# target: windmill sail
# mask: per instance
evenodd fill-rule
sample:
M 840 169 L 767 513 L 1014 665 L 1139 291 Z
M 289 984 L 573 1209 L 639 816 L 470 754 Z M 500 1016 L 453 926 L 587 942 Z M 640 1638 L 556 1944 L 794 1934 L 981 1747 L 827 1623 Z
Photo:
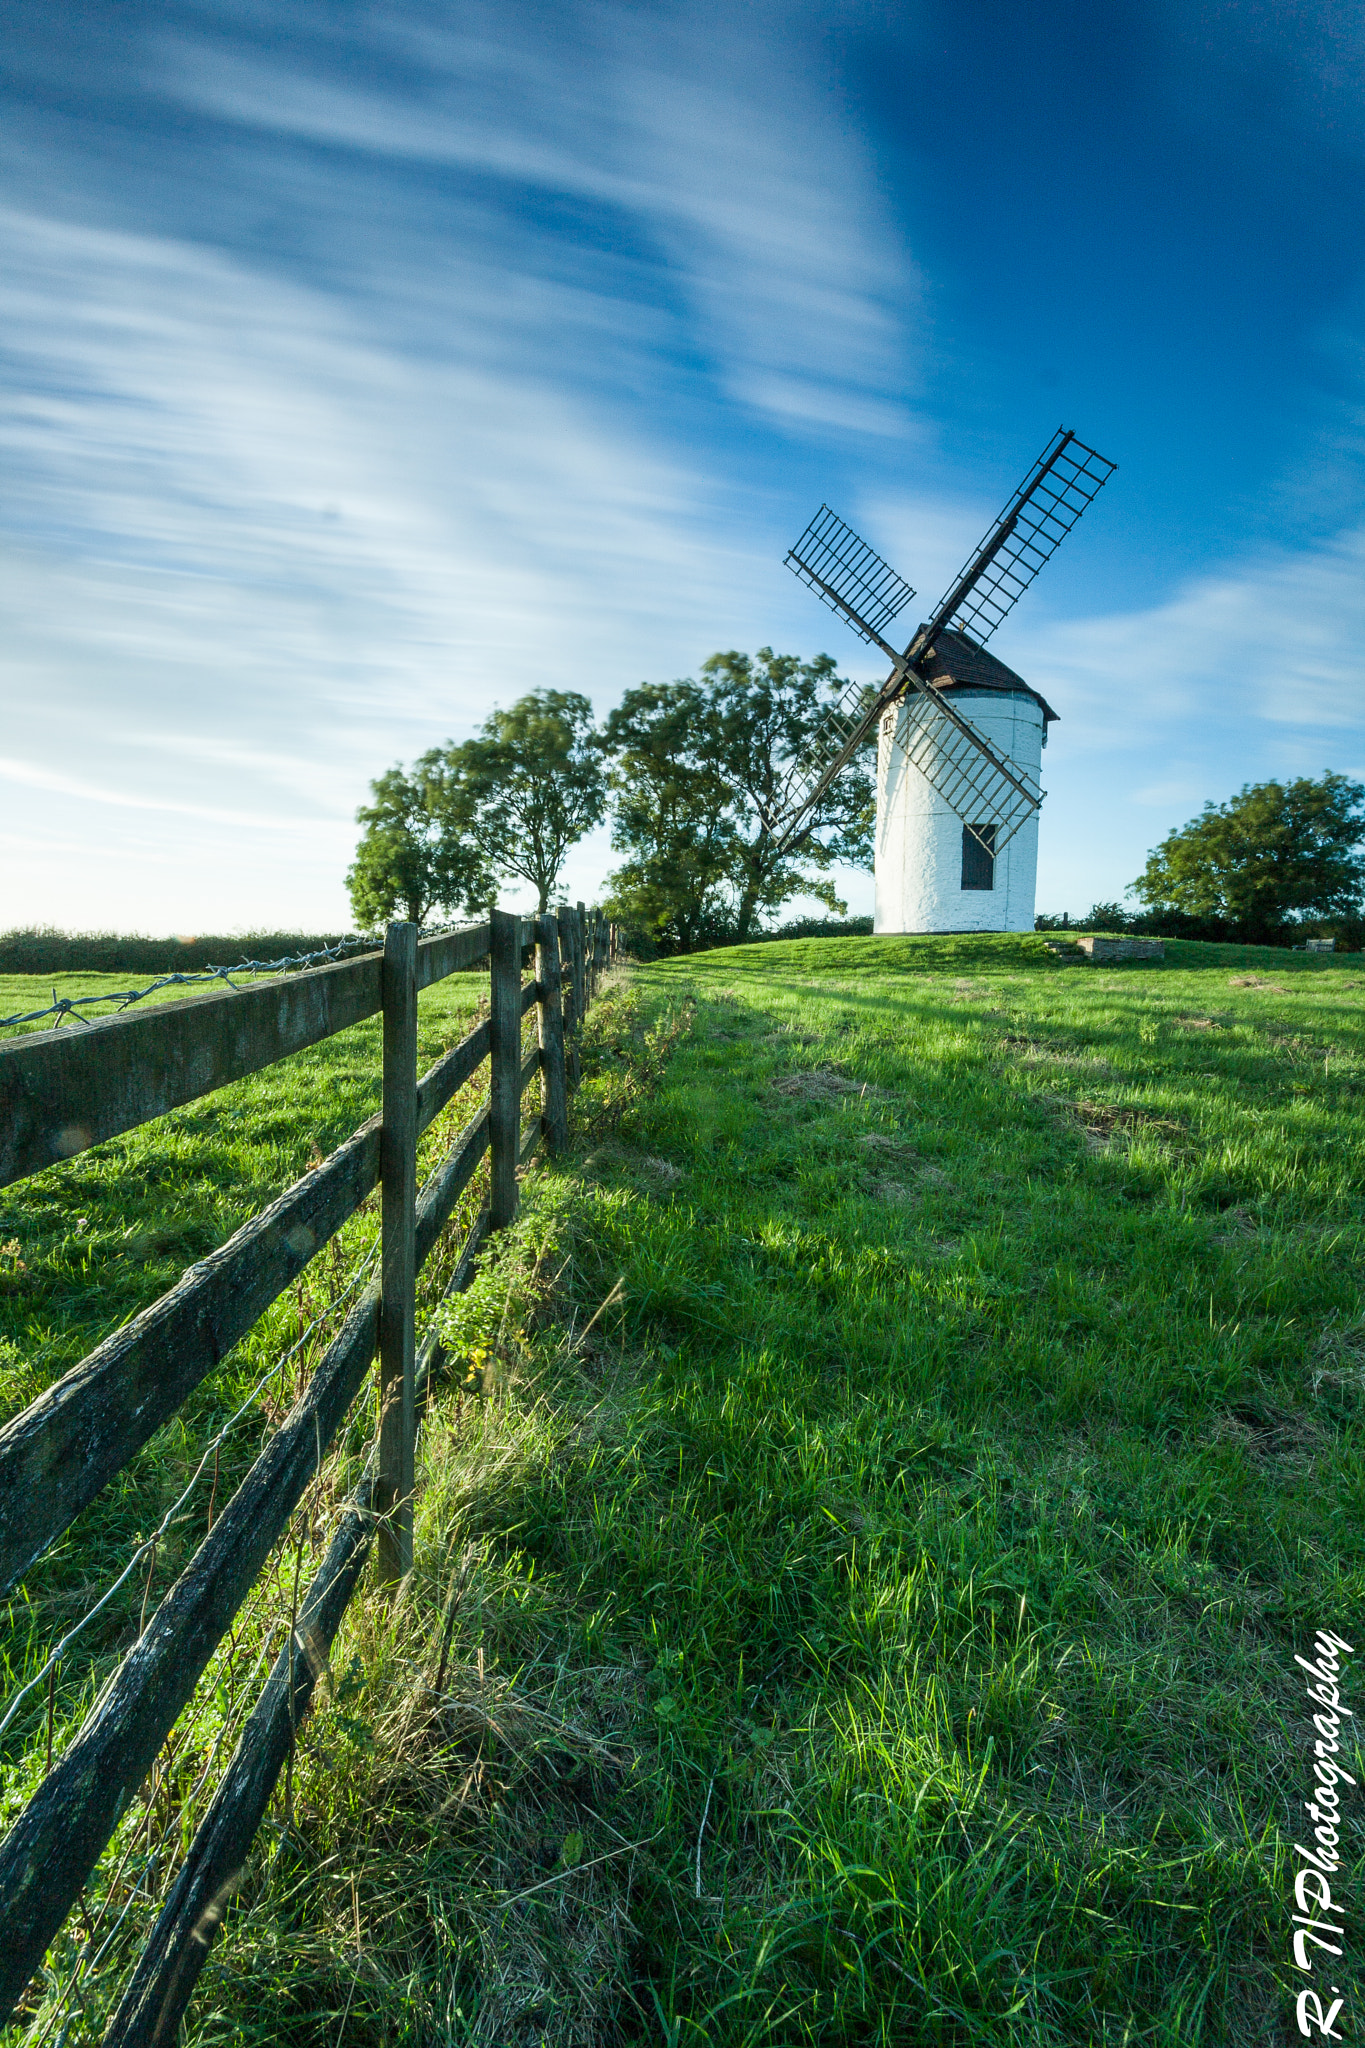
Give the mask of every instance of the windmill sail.
M 885 646 L 879 635 L 908 605 L 916 593 L 844 522 L 824 504 L 786 557 L 786 564 L 870 644 Z
M 904 659 L 878 638 L 874 640 L 897 663 L 890 680 L 880 691 L 853 682 L 828 706 L 809 750 L 793 766 L 766 821 L 784 849 L 793 845 L 809 825 L 823 795 L 870 737 L 882 715 L 893 716 L 903 695 L 907 700 L 902 716 L 910 722 L 902 734 L 911 761 L 971 830 L 986 820 L 995 826 L 1000 849 L 1039 807 L 1042 793 L 1013 761 L 1008 761 L 932 683 L 906 666 Z
M 971 557 L 950 593 L 952 608 L 935 624 L 947 624 L 984 645 L 1105 484 L 1117 465 L 1078 441 L 1073 433 L 1060 430 Z
M 1040 807 L 1043 793 L 1027 772 L 1012 760 L 1005 769 L 995 748 L 965 719 L 966 733 L 955 719 L 945 717 L 934 692 L 917 691 L 884 715 L 898 720 L 898 737 L 909 765 L 917 769 L 976 837 L 982 837 L 978 827 L 986 822 L 994 832 L 989 849 L 997 854 Z
M 809 750 L 793 765 L 766 821 L 783 850 L 794 845 L 809 827 L 820 799 L 868 738 L 885 709 L 909 691 L 933 708 L 933 727 L 953 736 L 937 757 L 923 725 L 916 763 L 953 809 L 973 796 L 979 806 L 991 799 L 988 816 L 997 829 L 1001 846 L 1036 809 L 1041 796 L 974 726 L 910 662 L 929 646 L 923 628 L 904 655 L 883 637 L 882 629 L 908 602 L 915 592 L 829 507 L 824 505 L 787 556 L 787 564 L 869 643 L 884 652 L 893 663 L 892 675 L 879 691 L 854 682 L 829 706 Z M 983 822 L 979 807 L 971 824 Z
M 907 605 L 914 591 L 827 506 L 823 506 L 786 557 L 787 565 L 865 640 L 889 656 L 893 671 L 879 690 L 851 684 L 830 707 L 811 747 L 789 774 L 768 823 L 786 849 L 808 832 L 817 804 L 890 707 L 905 699 L 903 735 L 909 758 L 970 830 L 989 821 L 998 849 L 1039 809 L 1043 793 L 1033 778 L 1001 754 L 923 673 L 937 634 L 947 626 L 980 646 L 986 641 L 1078 520 L 1117 466 L 1060 428 L 931 616 L 901 654 L 883 637 L 883 630 Z

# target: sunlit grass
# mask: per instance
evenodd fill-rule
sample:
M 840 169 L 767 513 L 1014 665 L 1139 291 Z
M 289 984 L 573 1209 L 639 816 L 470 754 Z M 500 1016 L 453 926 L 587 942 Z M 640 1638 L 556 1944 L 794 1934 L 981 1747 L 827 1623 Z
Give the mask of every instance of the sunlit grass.
M 397 1610 L 358 1604 L 336 1650 L 333 1691 L 303 1735 L 288 1825 L 281 1795 L 201 1983 L 190 2038 L 205 2041 L 557 2043 L 1276 2043 L 1286 2037 L 1289 1885 L 1280 1860 L 1309 1778 L 1295 1646 L 1362 1613 L 1365 1095 L 1361 965 L 1174 947 L 1165 968 L 1069 965 L 1031 936 L 1015 941 L 832 940 L 738 949 L 643 970 L 595 1007 L 572 1158 L 529 1177 L 523 1218 L 447 1321 L 461 1366 L 426 1431 L 416 1574 Z

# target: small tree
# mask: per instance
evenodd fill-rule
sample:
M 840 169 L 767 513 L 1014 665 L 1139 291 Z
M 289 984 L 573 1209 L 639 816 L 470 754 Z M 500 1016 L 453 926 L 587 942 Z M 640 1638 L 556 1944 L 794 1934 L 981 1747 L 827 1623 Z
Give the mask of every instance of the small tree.
M 489 899 L 492 876 L 482 851 L 462 827 L 438 753 L 421 756 L 410 776 L 397 765 L 371 783 L 372 802 L 359 808 L 355 816 L 365 830 L 346 878 L 355 920 L 360 929 L 373 929 L 399 914 L 420 925 L 436 910 L 473 912 Z
M 609 779 L 613 797 L 612 846 L 630 857 L 612 875 L 608 913 L 618 922 L 645 934 L 655 943 L 688 951 L 729 921 L 723 896 L 732 848 L 731 791 L 718 770 L 715 724 L 706 692 L 691 680 L 665 684 L 643 684 L 629 692 L 607 721 L 602 742 L 611 759 Z
M 1248 785 L 1223 805 L 1206 804 L 1201 815 L 1170 835 L 1151 854 L 1132 891 L 1156 911 L 1169 908 L 1189 916 L 1216 921 L 1248 937 L 1275 938 L 1302 921 L 1353 917 L 1359 913 L 1365 868 L 1359 848 L 1365 833 L 1365 786 L 1330 771 L 1319 778 Z
M 456 818 L 490 869 L 523 877 L 537 889 L 539 911 L 544 912 L 569 848 L 601 819 L 605 805 L 605 784 L 590 702 L 578 693 L 545 690 L 526 695 L 505 711 L 494 711 L 477 736 L 459 746 L 450 743 L 439 757 L 448 814 Z
M 1085 917 L 1078 921 L 1081 929 L 1103 932 L 1122 932 L 1128 929 L 1133 921 L 1133 914 L 1121 903 L 1113 901 L 1095 903 Z
M 613 907 L 624 922 L 638 921 L 657 938 L 684 948 L 723 932 L 743 940 L 753 934 L 759 915 L 802 893 L 813 896 L 838 915 L 847 910 L 826 871 L 837 861 L 870 867 L 876 793 L 864 766 L 852 762 L 806 822 L 799 845 L 780 853 L 771 822 L 790 771 L 808 761 L 828 703 L 845 688 L 828 655 L 807 663 L 762 647 L 755 658 L 735 651 L 714 654 L 702 667 L 702 681 L 639 686 L 607 721 L 603 744 L 613 760 L 614 844 L 631 857 L 613 876 Z
M 732 786 L 735 832 L 731 860 L 737 938 L 751 937 L 759 911 L 775 909 L 798 893 L 813 896 L 838 916 L 848 909 L 825 873 L 836 862 L 871 868 L 875 817 L 875 786 L 864 766 L 852 761 L 806 820 L 799 845 L 781 854 L 769 822 L 790 770 L 808 761 L 828 704 L 847 687 L 828 654 L 806 663 L 763 647 L 754 659 L 734 651 L 713 655 L 703 665 L 719 727 L 717 766 Z M 875 749 L 875 733 L 869 736 L 863 756 Z

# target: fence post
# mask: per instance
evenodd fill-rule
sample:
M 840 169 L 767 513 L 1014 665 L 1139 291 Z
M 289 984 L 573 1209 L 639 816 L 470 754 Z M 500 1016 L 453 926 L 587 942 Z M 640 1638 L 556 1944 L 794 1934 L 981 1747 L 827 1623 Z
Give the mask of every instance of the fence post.
M 559 938 L 561 969 L 561 1017 L 565 1056 L 566 1090 L 570 1091 L 578 1085 L 578 1071 L 576 1037 L 579 1020 L 576 1002 L 576 978 L 574 968 L 574 912 L 568 904 L 557 906 L 555 917 Z
M 521 918 L 495 909 L 491 913 L 490 1132 L 491 1165 L 490 1227 L 496 1229 L 511 1223 L 516 1213 L 521 1049 Z
M 386 928 L 382 977 L 383 1027 L 383 1105 L 381 1139 L 381 1297 L 379 1335 L 379 1464 L 376 1506 L 380 1515 L 378 1567 L 382 1581 L 396 1584 L 412 1566 L 415 1413 L 414 1400 L 416 1143 L 417 1133 L 417 926 L 409 922 L 394 922 Z
M 560 902 L 552 913 L 558 938 L 558 956 L 561 967 L 561 1021 L 566 1044 L 573 1033 L 572 947 L 569 923 L 571 914 L 567 905 Z
M 563 1150 L 568 1143 L 566 1078 L 559 933 L 556 918 L 547 913 L 538 919 L 536 927 L 536 975 L 541 991 L 538 1007 L 538 1036 L 542 1051 L 543 1125 L 547 1148 L 552 1155 Z
M 585 927 L 586 921 L 584 907 L 580 902 L 573 912 L 573 966 L 575 986 L 575 1036 L 579 1035 L 588 1006 L 586 979 L 585 948 Z

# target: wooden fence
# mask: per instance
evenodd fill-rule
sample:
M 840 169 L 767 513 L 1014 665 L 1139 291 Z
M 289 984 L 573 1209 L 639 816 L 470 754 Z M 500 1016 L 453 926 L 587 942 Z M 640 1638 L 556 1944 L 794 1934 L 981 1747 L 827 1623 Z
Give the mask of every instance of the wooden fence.
M 518 1169 L 543 1141 L 552 1153 L 567 1142 L 567 1094 L 577 1077 L 575 1037 L 615 934 L 582 905 L 531 921 L 494 910 L 487 924 L 422 940 L 413 924 L 390 924 L 382 950 L 281 980 L 0 1043 L 0 1187 L 383 1013 L 383 1110 L 0 1430 L 0 1594 L 15 1583 L 176 1410 L 375 1188 L 382 1188 L 380 1274 L 352 1309 L 300 1395 L 0 1846 L 0 2022 L 12 2013 L 348 1415 L 378 1352 L 379 1426 L 375 1447 L 145 1946 L 105 2043 L 172 2043 L 200 1967 L 376 1534 L 379 1576 L 392 1585 L 411 1567 L 415 1426 L 427 1385 L 444 1361 L 437 1331 L 415 1347 L 415 1278 L 486 1150 L 491 1154 L 489 1199 L 463 1245 L 448 1293 L 468 1286 L 481 1243 L 515 1216 Z M 491 1013 L 419 1079 L 416 1069 L 418 991 L 487 959 Z M 416 1182 L 417 1139 L 487 1061 L 488 1097 L 419 1192 Z M 539 1070 L 542 1114 L 522 1129 L 521 1096 Z M 522 1058 L 522 1019 L 536 1007 L 538 1046 Z

